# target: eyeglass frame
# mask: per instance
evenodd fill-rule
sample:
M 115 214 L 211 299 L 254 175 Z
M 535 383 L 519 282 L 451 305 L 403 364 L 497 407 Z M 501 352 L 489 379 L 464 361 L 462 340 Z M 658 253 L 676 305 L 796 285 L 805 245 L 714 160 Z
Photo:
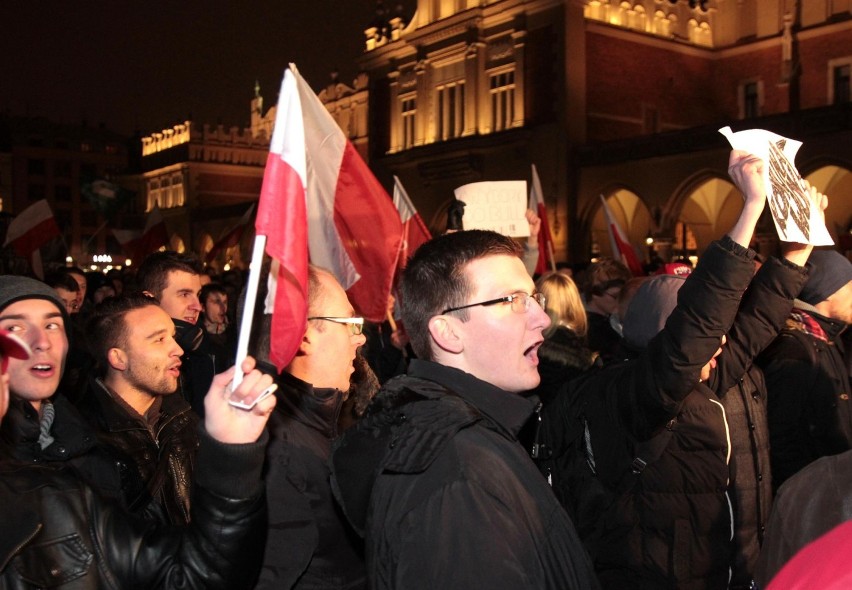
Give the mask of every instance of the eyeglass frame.
M 323 320 L 349 326 L 350 335 L 355 336 L 362 335 L 365 321 L 363 317 L 339 317 L 317 316 L 307 318 L 308 321 L 317 320 Z
M 529 300 L 534 300 L 543 309 L 545 309 L 546 299 L 545 295 L 539 291 L 532 294 L 528 294 L 523 292 L 518 292 L 512 294 L 486 301 L 468 304 L 456 307 L 448 308 L 441 312 L 442 315 L 452 312 L 466 309 L 478 306 L 488 306 L 495 305 L 499 303 L 505 303 L 514 304 L 515 299 L 519 297 L 524 297 L 524 307 L 523 311 L 515 311 L 513 306 L 512 311 L 516 313 L 525 313 L 529 311 L 530 307 Z

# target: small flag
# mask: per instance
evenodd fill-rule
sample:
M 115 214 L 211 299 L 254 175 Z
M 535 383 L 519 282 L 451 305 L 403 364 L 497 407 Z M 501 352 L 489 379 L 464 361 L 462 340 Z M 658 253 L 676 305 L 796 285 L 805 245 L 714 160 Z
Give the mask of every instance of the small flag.
M 539 257 L 535 270 L 535 274 L 542 274 L 550 270 L 556 271 L 556 267 L 553 241 L 542 189 L 540 181 L 535 164 L 532 164 L 532 180 L 528 208 L 536 212 L 541 220 L 541 228 L 538 236 L 539 252 Z
M 235 246 L 240 243 L 243 235 L 250 222 L 256 204 L 252 204 L 236 225 L 226 232 L 213 246 L 206 256 L 205 260 L 208 264 L 214 259 L 219 252 Z
M 146 217 L 146 225 L 142 231 L 134 230 L 112 230 L 113 234 L 126 254 L 138 263 L 147 255 L 158 250 L 160 247 L 167 246 L 169 242 L 168 231 L 163 217 L 157 203 Z
M 60 236 L 60 231 L 47 200 L 41 199 L 23 210 L 15 219 L 11 221 L 8 227 L 4 246 L 11 245 L 17 254 L 22 257 L 29 257 L 42 246 L 54 238 Z
M 612 212 L 609 208 L 603 195 L 600 195 L 614 258 L 619 259 L 626 265 L 634 276 L 645 276 L 644 271 L 635 251 L 621 228 L 618 224 Z
M 397 210 L 403 227 L 402 233 L 403 237 L 398 263 L 398 269 L 402 270 L 410 258 L 422 244 L 430 240 L 432 236 L 410 199 L 399 178 L 394 175 L 393 203 Z

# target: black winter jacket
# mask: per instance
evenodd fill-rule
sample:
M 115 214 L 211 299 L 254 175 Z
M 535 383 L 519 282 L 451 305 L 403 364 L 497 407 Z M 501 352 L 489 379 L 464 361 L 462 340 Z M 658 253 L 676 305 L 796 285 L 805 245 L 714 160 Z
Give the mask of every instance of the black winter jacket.
M 770 452 L 766 410 L 766 391 L 762 371 L 753 365 L 744 376 L 721 398 L 729 428 L 731 441 L 730 478 L 729 486 L 734 518 L 734 552 L 732 567 L 731 588 L 748 587 L 753 578 L 756 562 L 763 541 L 765 528 L 771 510 L 773 494 L 770 464 Z
M 88 395 L 79 402 L 81 410 L 96 434 L 101 445 L 111 453 L 122 474 L 122 498 L 127 509 L 156 522 L 181 525 L 189 522 L 193 467 L 198 446 L 198 418 L 192 411 L 188 403 L 177 393 L 163 396 L 155 433 L 151 431 L 143 419 L 131 415 L 112 398 L 101 380 L 91 379 Z
M 0 455 L 25 463 L 64 464 L 72 468 L 103 496 L 118 500 L 122 498 L 122 470 L 109 451 L 98 444 L 96 435 L 75 407 L 61 394 L 56 394 L 50 400 L 54 408 L 55 416 L 50 432 L 55 440 L 43 450 L 39 443 L 40 426 L 38 413 L 29 401 L 18 398 L 10 398 L 8 411 L 0 424 Z
M 765 374 L 768 396 L 768 413 L 774 488 L 776 489 L 791 476 L 819 457 L 841 453 L 852 448 L 852 404 L 849 374 L 845 363 L 842 336 L 847 324 L 820 315 L 806 304 L 796 301 L 797 307 L 808 307 L 804 311 L 814 319 L 825 332 L 827 341 L 805 333 L 801 324 L 792 317 L 788 319 L 782 332 L 760 357 L 758 361 Z
M 66 590 L 126 590 L 143 588 L 233 590 L 252 587 L 260 566 L 266 522 L 266 503 L 260 478 L 265 440 L 249 445 L 223 445 L 206 436 L 199 455 L 197 485 L 193 506 L 193 524 L 188 528 L 160 526 L 127 514 L 116 504 L 103 499 L 66 467 L 21 464 L 4 456 L 0 462 L 0 517 L 3 533 L 0 537 L 0 589 L 19 590 L 51 587 Z
M 534 410 L 535 402 L 499 389 L 464 372 L 422 360 L 412 360 L 408 374 L 389 381 L 375 399 L 363 419 L 340 438 L 332 454 L 332 484 L 348 518 L 366 536 L 368 577 L 371 588 L 430 589 L 440 588 L 539 589 L 585 589 L 598 587 L 587 555 L 567 515 L 515 436 Z
M 596 403 L 588 405 L 585 425 L 571 419 L 572 390 L 559 397 L 543 415 L 543 439 L 553 451 L 552 468 L 554 489 L 576 520 L 578 528 L 588 546 L 604 588 L 726 588 L 732 559 L 732 515 L 728 498 L 730 430 L 720 398 L 745 373 L 754 357 L 776 334 L 806 276 L 802 269 L 773 258 L 758 273 L 741 305 L 741 298 L 753 274 L 752 253 L 726 238 L 708 248 L 695 272 L 690 275 L 678 293 L 678 304 L 661 331 L 638 358 L 604 369 L 584 382 L 583 389 Z M 596 475 L 584 481 L 582 490 L 565 463 L 586 435 L 590 438 Z M 729 339 L 707 384 L 698 382 L 701 369 L 715 353 L 724 334 Z M 660 442 L 656 456 L 639 453 L 652 439 Z M 600 495 L 593 485 L 598 480 L 615 493 Z
M 269 504 L 269 530 L 263 568 L 257 589 L 347 589 L 366 588 L 366 576 L 362 541 L 351 527 L 337 505 L 330 488 L 328 463 L 332 442 L 339 434 L 337 425 L 344 394 L 335 389 L 314 389 L 310 384 L 283 372 L 278 377 L 277 405 L 269 421 L 270 443 L 267 449 L 266 481 Z

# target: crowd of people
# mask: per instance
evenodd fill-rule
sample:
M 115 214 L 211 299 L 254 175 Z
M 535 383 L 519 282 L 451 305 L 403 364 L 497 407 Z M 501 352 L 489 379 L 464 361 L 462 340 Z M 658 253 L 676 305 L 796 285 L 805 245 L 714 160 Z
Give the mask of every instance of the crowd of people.
M 808 576 L 820 574 L 823 587 L 841 587 L 851 574 L 842 547 L 829 541 L 852 535 L 842 523 L 852 518 L 852 480 L 843 468 L 852 460 L 852 263 L 836 251 L 783 242 L 777 255 L 759 259 L 749 245 L 767 200 L 762 160 L 734 150 L 728 170 L 745 201 L 734 227 L 707 248 L 695 269 L 666 265 L 653 277 L 634 277 L 621 262 L 603 258 L 577 274 L 560 270 L 533 277 L 539 219 L 528 211 L 531 236 L 524 244 L 493 232 L 460 227 L 422 245 L 408 262 L 384 323 L 365 322 L 333 274 L 312 265 L 308 271 L 306 326 L 293 359 L 280 371 L 270 360 L 271 318 L 263 310 L 265 279 L 255 309 L 244 308 L 242 273 L 211 274 L 194 256 L 170 251 L 151 253 L 133 273 L 88 273 L 61 267 L 41 280 L 23 276 L 0 276 L 0 523 L 0 588 L 370 588 L 733 589 L 806 587 Z M 233 387 L 237 330 L 242 315 L 254 318 L 243 380 Z M 811 206 L 824 211 L 828 198 L 810 188 Z M 820 572 L 812 571 L 813 543 L 819 546 Z

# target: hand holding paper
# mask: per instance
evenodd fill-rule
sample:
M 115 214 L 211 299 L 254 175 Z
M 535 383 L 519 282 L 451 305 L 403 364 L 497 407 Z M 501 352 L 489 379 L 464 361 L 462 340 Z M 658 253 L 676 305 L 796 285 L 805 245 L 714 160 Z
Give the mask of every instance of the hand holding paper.
M 804 243 L 815 245 L 834 245 L 826 227 L 820 206 L 813 204 L 809 189 L 793 164 L 794 157 L 802 143 L 765 130 L 755 129 L 733 133 L 729 126 L 719 130 L 728 140 L 735 150 L 741 150 L 752 154 L 763 161 L 762 174 L 768 202 L 779 237 L 782 241 Z

